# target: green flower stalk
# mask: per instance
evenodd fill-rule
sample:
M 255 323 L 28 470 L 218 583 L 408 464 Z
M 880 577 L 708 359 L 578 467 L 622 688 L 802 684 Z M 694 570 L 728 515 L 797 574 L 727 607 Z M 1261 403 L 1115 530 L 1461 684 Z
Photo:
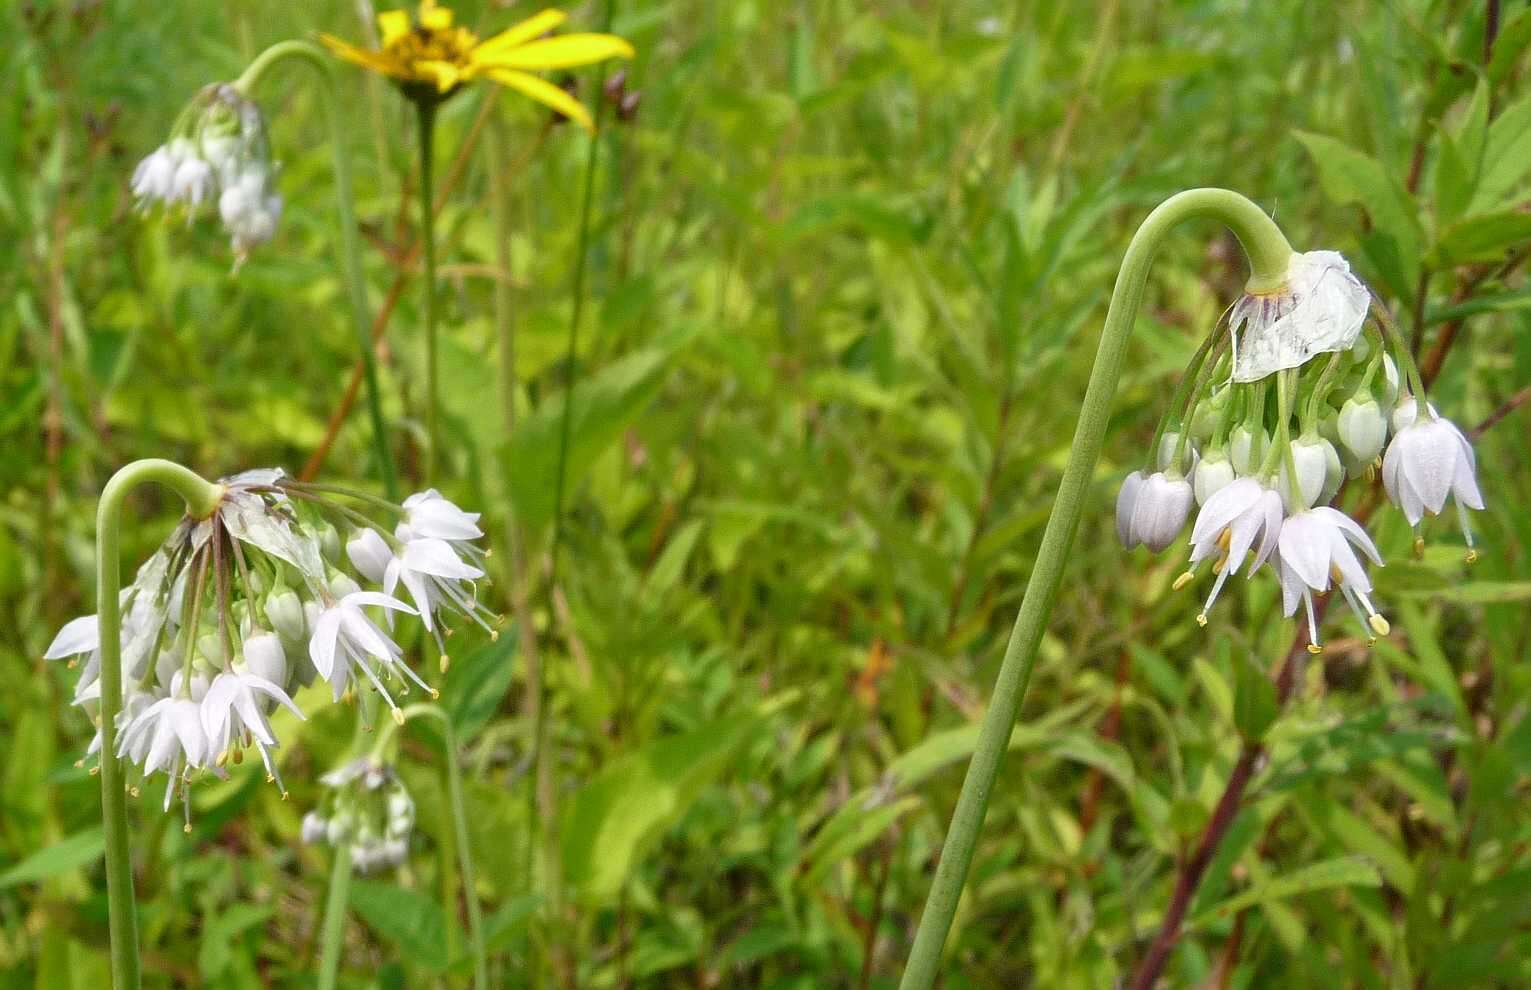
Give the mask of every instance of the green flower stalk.
M 330 129 L 335 179 L 336 206 L 341 238 L 341 255 L 353 325 L 362 359 L 375 454 L 385 493 L 390 500 L 398 497 L 396 476 L 384 417 L 370 332 L 370 319 L 360 244 L 353 204 L 352 176 L 346 130 L 336 91 L 333 71 L 329 60 L 322 49 L 310 42 L 286 41 L 272 46 L 254 60 L 233 86 L 240 92 L 249 95 L 272 68 L 286 60 L 295 60 L 309 66 L 316 74 L 327 125 Z
M 1182 192 L 1165 201 L 1149 215 L 1135 234 L 1120 269 L 1074 437 L 1071 452 L 1009 642 L 943 848 L 902 981 L 901 990 L 928 990 L 937 979 L 945 941 L 955 914 L 1000 765 L 1034 666 L 1037 647 L 1051 612 L 1103 440 L 1128 341 L 1155 253 L 1171 230 L 1192 217 L 1208 217 L 1220 221 L 1235 233 L 1251 263 L 1247 291 L 1255 297 L 1275 295 L 1286 286 L 1293 250 L 1278 227 L 1258 206 L 1238 193 L 1206 187 Z

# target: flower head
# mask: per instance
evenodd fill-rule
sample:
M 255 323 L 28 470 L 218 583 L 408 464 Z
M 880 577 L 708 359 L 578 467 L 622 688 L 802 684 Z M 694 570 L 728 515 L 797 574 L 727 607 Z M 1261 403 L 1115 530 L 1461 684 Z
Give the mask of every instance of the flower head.
M 1140 544 L 1157 553 L 1169 545 L 1183 528 L 1193 502 L 1192 485 L 1179 475 L 1171 476 L 1160 470 L 1146 477 L 1139 471 L 1131 473 L 1124 481 L 1117 503 L 1117 527 L 1119 539 L 1129 549 Z
M 1251 549 L 1255 553 L 1247 573 L 1251 578 L 1275 551 L 1284 516 L 1283 503 L 1279 494 L 1252 478 L 1245 477 L 1234 480 L 1207 499 L 1198 515 L 1192 531 L 1191 569 L 1177 579 L 1176 587 L 1182 587 L 1194 577 L 1196 567 L 1204 561 L 1215 558 L 1214 570 L 1217 576 L 1212 589 L 1197 619 L 1203 625 L 1227 578 L 1238 571 Z
M 384 593 L 360 591 L 350 594 L 326 607 L 317 618 L 309 647 L 310 658 L 321 676 L 331 683 L 335 699 L 339 700 L 352 678 L 351 667 L 359 668 L 388 702 L 396 720 L 402 716 L 372 662 L 377 661 L 385 678 L 399 672 L 434 696 L 436 692 L 422 681 L 402 660 L 402 648 L 364 612 L 364 607 L 373 606 L 414 615 L 417 611 L 403 602 Z
M 611 34 L 581 33 L 547 37 L 567 16 L 556 10 L 544 11 L 487 39 L 480 39 L 472 30 L 456 23 L 452 10 L 431 0 L 422 0 L 413 15 L 402 9 L 379 14 L 380 49 L 365 50 L 327 33 L 320 38 L 338 57 L 395 80 L 413 100 L 434 102 L 446 98 L 467 83 L 483 77 L 515 90 L 592 130 L 594 122 L 585 107 L 560 87 L 532 73 L 539 71 L 575 68 L 615 57 L 632 58 L 635 52 L 628 42 Z
M 363 757 L 342 765 L 320 778 L 328 791 L 319 808 L 305 815 L 302 824 L 303 842 L 349 847 L 353 869 L 365 874 L 381 868 L 400 865 L 407 856 L 409 842 L 415 820 L 415 803 L 392 767 L 371 757 Z

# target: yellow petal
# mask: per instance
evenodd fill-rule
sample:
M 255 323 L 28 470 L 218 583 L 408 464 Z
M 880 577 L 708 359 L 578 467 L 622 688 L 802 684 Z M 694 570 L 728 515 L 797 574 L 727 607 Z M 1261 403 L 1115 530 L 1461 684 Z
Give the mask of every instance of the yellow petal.
M 434 79 L 439 92 L 444 93 L 450 90 L 462 79 L 462 75 L 457 66 L 448 62 L 436 60 L 421 60 L 414 63 L 414 67 L 420 76 Z
M 553 9 L 547 9 L 485 41 L 477 51 L 492 51 L 503 52 L 537 38 L 561 25 L 567 17 L 563 12 Z
M 536 70 L 562 69 L 587 65 L 615 57 L 630 58 L 634 56 L 634 49 L 627 41 L 613 35 L 589 33 L 585 34 L 570 34 L 533 42 L 502 52 L 497 51 L 483 56 L 482 48 L 474 53 L 475 61 L 505 68 Z
M 450 9 L 438 6 L 433 0 L 422 0 L 418 10 L 419 23 L 430 31 L 443 31 L 448 29 L 452 26 L 454 18 L 453 13 Z
M 514 70 L 502 69 L 492 69 L 487 72 L 490 78 L 527 96 L 559 112 L 577 123 L 587 131 L 593 132 L 594 124 L 590 114 L 583 105 L 561 88 L 538 77 Z
M 320 39 L 333 53 L 344 60 L 351 62 L 369 70 L 392 76 L 401 76 L 402 72 L 395 60 L 382 53 L 359 48 L 331 35 L 321 34 Z
M 385 48 L 391 47 L 410 32 L 411 28 L 410 18 L 407 12 L 400 10 L 383 12 L 376 17 L 381 36 L 381 43 Z

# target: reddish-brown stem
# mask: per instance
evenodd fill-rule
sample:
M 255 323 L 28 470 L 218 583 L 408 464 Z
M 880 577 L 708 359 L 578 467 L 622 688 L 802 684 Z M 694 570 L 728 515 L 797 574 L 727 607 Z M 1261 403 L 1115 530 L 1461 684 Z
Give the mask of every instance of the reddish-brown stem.
M 1531 386 L 1526 386 L 1516 392 L 1469 433 L 1470 439 L 1476 440 L 1488 430 L 1499 423 L 1516 409 L 1531 400 Z
M 1114 742 L 1119 736 L 1122 709 L 1121 696 L 1131 671 L 1131 653 L 1125 646 L 1120 652 L 1115 672 L 1115 688 L 1111 705 L 1102 722 L 1100 730 L 1101 739 Z M 1095 821 L 1104 787 L 1105 778 L 1099 768 L 1091 766 L 1081 799 L 1079 823 L 1082 832 L 1089 832 Z
M 1206 870 L 1236 817 L 1263 750 L 1260 742 L 1246 741 L 1211 816 L 1189 858 L 1183 860 L 1178 869 L 1174 891 L 1157 933 L 1129 986 L 1134 990 L 1152 990 L 1179 939 L 1181 926 Z M 1306 654 L 1308 638 L 1305 632 L 1299 630 L 1275 677 L 1278 705 L 1284 706 L 1294 689 L 1298 670 Z M 1327 596 L 1315 604 L 1316 621 L 1321 623 L 1330 601 Z

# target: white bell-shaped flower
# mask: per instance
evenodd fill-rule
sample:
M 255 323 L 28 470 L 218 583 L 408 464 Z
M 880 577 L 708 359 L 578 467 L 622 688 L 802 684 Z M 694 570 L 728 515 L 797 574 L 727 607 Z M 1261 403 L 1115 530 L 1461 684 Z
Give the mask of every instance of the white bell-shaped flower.
M 1299 602 L 1305 604 L 1310 631 L 1310 652 L 1319 653 L 1321 648 L 1311 595 L 1329 591 L 1332 583 L 1337 585 L 1352 608 L 1371 632 L 1379 636 L 1388 634 L 1388 622 L 1377 613 L 1369 598 L 1372 587 L 1365 566 L 1355 552 L 1357 548 L 1376 565 L 1382 565 L 1380 554 L 1363 528 L 1344 513 L 1326 506 L 1319 506 L 1289 516 L 1282 524 L 1278 541 L 1279 568 L 1285 615 L 1294 615 Z
M 1383 482 L 1390 499 L 1399 507 L 1412 526 L 1417 526 L 1425 514 L 1440 515 L 1448 498 L 1454 496 L 1468 545 L 1472 547 L 1472 536 L 1465 509 L 1483 510 L 1484 505 L 1476 478 L 1475 453 L 1465 435 L 1451 422 L 1437 415 L 1431 406 L 1426 416 L 1419 418 L 1416 399 L 1410 398 L 1400 404 L 1393 417 L 1397 431 L 1387 448 L 1383 464 Z
M 1191 569 L 1176 579 L 1175 588 L 1182 587 L 1193 578 L 1198 566 L 1205 560 L 1214 559 L 1215 583 L 1197 619 L 1199 624 L 1206 625 L 1207 616 L 1228 577 L 1238 571 L 1252 550 L 1254 555 L 1247 572 L 1250 577 L 1270 558 L 1276 547 L 1284 515 L 1282 500 L 1278 494 L 1251 477 L 1235 479 L 1214 494 L 1205 502 L 1193 526 L 1192 537 Z
M 1129 549 L 1141 543 L 1156 553 L 1167 547 L 1184 527 L 1194 498 L 1191 484 L 1180 476 L 1170 476 L 1161 470 L 1145 478 L 1141 472 L 1134 472 L 1125 480 L 1117 502 L 1117 518 L 1118 534 L 1124 546 Z
M 335 700 L 339 700 L 352 678 L 351 667 L 358 667 L 380 692 L 393 710 L 394 721 L 401 721 L 402 715 L 373 666 L 373 659 L 381 666 L 383 675 L 401 674 L 428 692 L 435 694 L 402 659 L 402 649 L 363 611 L 367 605 L 413 615 L 417 612 L 404 602 L 386 594 L 362 591 L 350 594 L 324 608 L 315 621 L 309 648 L 310 657 L 320 676 L 331 684 Z
M 389 565 L 394 559 L 394 554 L 378 531 L 369 527 L 357 530 L 346 543 L 347 555 L 352 564 L 367 580 L 377 584 L 382 584 Z
M 1238 475 L 1252 475 L 1258 469 L 1269 447 L 1270 439 L 1267 433 L 1261 428 L 1240 424 L 1230 432 L 1228 448 L 1229 459 Z

